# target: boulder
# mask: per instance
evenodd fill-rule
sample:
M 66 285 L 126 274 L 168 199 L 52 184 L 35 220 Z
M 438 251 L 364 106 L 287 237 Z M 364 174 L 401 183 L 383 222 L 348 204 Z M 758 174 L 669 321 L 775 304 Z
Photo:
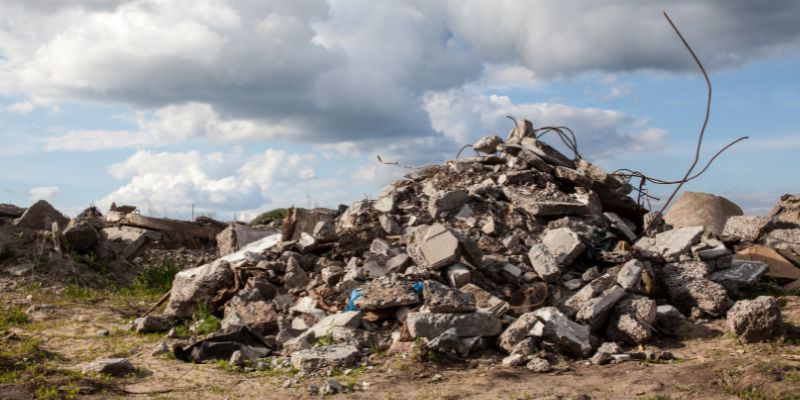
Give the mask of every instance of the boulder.
M 178 272 L 173 281 L 170 297 L 165 310 L 165 315 L 180 318 L 190 318 L 199 303 L 209 306 L 211 300 L 219 290 L 233 286 L 233 273 L 228 262 L 220 259 L 213 262 L 194 268 Z
M 760 296 L 753 300 L 741 300 L 736 302 L 732 308 L 728 311 L 727 318 L 728 326 L 739 338 L 742 342 L 763 342 L 777 336 L 781 336 L 784 332 L 782 318 L 778 302 L 774 297 L 768 296 Z
M 542 244 L 546 246 L 550 254 L 554 255 L 558 264 L 562 266 L 568 266 L 584 251 L 586 247 L 581 241 L 577 233 L 566 227 L 547 230 L 542 237 Z
M 111 358 L 107 359 L 98 359 L 86 365 L 82 369 L 83 374 L 91 373 L 97 373 L 119 377 L 135 372 L 135 368 L 134 367 L 127 358 Z
M 300 370 L 307 371 L 315 371 L 324 368 L 335 367 L 340 368 L 344 368 L 352 366 L 361 358 L 361 354 L 356 346 L 349 344 L 337 344 L 301 350 L 292 353 L 291 358 L 292 366 Z
M 743 215 L 741 208 L 732 202 L 722 197 L 707 193 L 693 192 L 683 192 L 671 207 L 664 217 L 665 222 L 676 228 L 684 227 L 703 226 L 706 231 L 719 235 L 723 233 L 728 217 Z

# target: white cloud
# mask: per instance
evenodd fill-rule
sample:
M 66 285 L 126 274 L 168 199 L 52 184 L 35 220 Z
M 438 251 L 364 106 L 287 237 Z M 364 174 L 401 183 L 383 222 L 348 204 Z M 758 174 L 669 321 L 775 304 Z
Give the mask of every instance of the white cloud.
M 486 95 L 463 89 L 443 92 L 429 92 L 424 98 L 424 106 L 429 113 L 432 127 L 458 143 L 471 145 L 478 137 L 489 134 L 497 134 L 503 138 L 513 125 L 506 117 L 507 115 L 532 120 L 534 127 L 553 126 L 567 126 L 575 132 L 580 150 L 584 156 L 591 158 L 610 156 L 622 149 L 642 151 L 654 148 L 662 144 L 667 132 L 656 128 L 643 128 L 645 122 L 614 110 L 591 108 L 579 108 L 556 103 L 525 103 L 515 104 L 507 96 Z M 557 145 L 558 139 L 545 137 L 547 141 Z
M 107 208 L 112 202 L 136 205 L 145 212 L 187 216 L 194 204 L 197 213 L 223 213 L 226 217 L 235 212 L 288 205 L 303 198 L 301 186 L 314 184 L 316 157 L 306 154 L 292 154 L 284 151 L 271 149 L 254 156 L 245 156 L 240 148 L 226 153 L 219 152 L 203 154 L 196 151 L 180 152 L 155 152 L 140 150 L 124 161 L 110 166 L 107 171 L 117 180 L 128 180 L 123 185 L 97 202 L 101 208 Z
M 46 186 L 44 187 L 34 187 L 30 189 L 29 194 L 29 198 L 33 200 L 49 200 L 59 195 L 60 191 L 59 187 L 53 186 Z
M 536 85 L 560 77 L 595 71 L 610 73 L 641 70 L 694 71 L 695 66 L 660 15 L 663 4 L 651 2 L 609 1 L 509 1 L 500 3 L 472 0 L 392 2 L 320 0 L 289 1 L 221 0 L 132 0 L 98 1 L 10 0 L 5 6 L 0 32 L 0 94 L 25 95 L 32 103 L 44 105 L 81 100 L 128 104 L 146 115 L 133 131 L 110 134 L 121 148 L 198 137 L 285 137 L 295 140 L 334 143 L 338 141 L 367 141 L 377 138 L 422 137 L 434 134 L 420 99 L 427 92 L 444 92 L 472 85 L 489 88 Z M 710 69 L 735 67 L 754 59 L 796 51 L 800 43 L 800 26 L 795 22 L 800 3 L 785 0 L 779 4 L 758 2 L 671 1 L 668 9 Z M 109 133 L 74 132 L 58 141 L 67 143 Z M 610 99 L 626 94 L 630 88 L 618 85 L 604 95 Z M 192 113 L 185 125 L 158 125 L 175 122 L 180 111 Z M 77 147 L 48 142 L 48 149 Z M 170 132 L 170 138 L 156 132 Z
M 31 112 L 36 108 L 35 104 L 28 102 L 16 102 L 7 106 L 6 109 L 11 112 L 21 114 L 27 114 Z

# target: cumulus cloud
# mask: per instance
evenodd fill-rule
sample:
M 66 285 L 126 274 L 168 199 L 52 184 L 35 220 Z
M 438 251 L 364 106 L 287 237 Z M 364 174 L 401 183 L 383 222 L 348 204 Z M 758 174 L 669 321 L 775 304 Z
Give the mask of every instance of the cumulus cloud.
M 646 121 L 640 120 L 618 111 L 593 108 L 581 108 L 555 103 L 525 103 L 515 104 L 508 96 L 486 95 L 463 89 L 442 92 L 430 92 L 424 98 L 424 106 L 430 115 L 432 127 L 458 143 L 469 144 L 482 135 L 493 133 L 504 137 L 513 125 L 506 117 L 507 115 L 530 119 L 535 127 L 550 126 L 567 126 L 576 133 L 580 151 L 590 158 L 611 156 L 611 152 L 625 149 L 643 151 L 655 148 L 662 145 L 667 132 L 657 128 L 643 128 Z M 556 146 L 559 141 L 554 138 L 545 138 Z
M 453 90 L 470 83 L 492 87 L 528 86 L 589 71 L 615 72 L 644 70 L 693 71 L 693 65 L 659 13 L 665 5 L 710 69 L 733 67 L 758 58 L 798 50 L 800 27 L 795 20 L 800 2 L 703 1 L 651 2 L 609 1 L 509 1 L 500 3 L 472 0 L 391 2 L 320 0 L 289 1 L 219 0 L 137 0 L 93 1 L 15 0 L 7 3 L 0 25 L 0 92 L 11 95 L 25 94 L 38 104 L 78 100 L 122 103 L 144 111 L 195 104 L 205 106 L 217 121 L 234 121 L 244 131 L 279 127 L 271 135 L 283 135 L 296 141 L 335 142 L 432 135 L 433 131 L 421 99 L 426 93 Z M 130 143 L 129 133 L 104 133 Z M 625 94 L 626 87 L 608 92 L 609 98 Z M 145 129 L 132 131 L 137 136 L 157 135 Z M 71 138 L 78 141 L 90 134 L 76 131 Z M 218 128 L 221 134 L 232 134 L 240 129 Z
M 155 152 L 140 150 L 124 161 L 110 166 L 107 171 L 116 179 L 128 181 L 119 188 L 97 202 L 101 208 L 108 207 L 112 202 L 137 205 L 144 212 L 187 215 L 194 205 L 198 212 L 223 213 L 228 217 L 231 213 L 275 206 L 284 206 L 303 197 L 301 187 L 314 184 L 316 157 L 306 154 L 294 154 L 279 150 L 270 149 L 258 155 L 245 157 L 240 148 L 226 153 L 218 152 L 203 154 L 197 151 L 179 152 Z
M 29 194 L 29 198 L 33 200 L 49 200 L 57 196 L 60 192 L 59 187 L 55 186 L 45 186 L 43 187 L 34 187 L 30 189 Z
M 35 105 L 30 102 L 16 102 L 7 106 L 6 109 L 11 112 L 21 114 L 27 114 L 35 109 Z

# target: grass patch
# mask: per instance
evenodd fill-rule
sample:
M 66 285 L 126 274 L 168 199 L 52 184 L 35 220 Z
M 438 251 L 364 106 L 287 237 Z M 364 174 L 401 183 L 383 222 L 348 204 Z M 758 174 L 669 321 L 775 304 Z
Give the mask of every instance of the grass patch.
M 159 266 L 147 269 L 141 272 L 134 277 L 133 283 L 130 288 L 135 292 L 143 293 L 153 295 L 160 295 L 170 290 L 175 276 L 182 269 L 174 262 L 169 262 Z
M 12 247 L 11 243 L 5 243 L 0 250 L 0 262 L 14 258 L 16 254 L 13 247 Z
M 251 219 L 250 225 L 255 225 L 266 224 L 272 221 L 277 220 L 281 220 L 285 218 L 288 212 L 287 208 L 278 208 L 265 212 L 259 215 L 252 220 Z
M 82 265 L 87 268 L 97 273 L 104 274 L 109 271 L 108 267 L 103 260 L 99 258 L 96 254 L 92 252 L 85 254 L 81 254 L 74 252 L 70 252 L 69 255 L 70 259 L 75 263 Z
M 174 277 L 181 269 L 175 262 L 170 262 L 159 266 L 150 268 L 139 273 L 133 278 L 132 284 L 125 286 L 120 286 L 112 285 L 102 289 L 73 285 L 68 285 L 62 295 L 67 299 L 88 302 L 94 302 L 102 300 L 126 300 L 135 299 L 148 301 L 153 300 L 170 290 Z
M 0 329 L 5 329 L 11 326 L 15 326 L 22 325 L 28 323 L 28 316 L 18 307 L 11 307 L 6 309 L 7 308 L 0 309 Z

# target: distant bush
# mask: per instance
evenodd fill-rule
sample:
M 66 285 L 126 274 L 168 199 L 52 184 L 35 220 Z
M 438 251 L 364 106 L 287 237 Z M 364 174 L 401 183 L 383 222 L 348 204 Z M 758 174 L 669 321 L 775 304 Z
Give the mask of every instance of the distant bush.
M 266 224 L 272 221 L 277 220 L 281 220 L 287 216 L 288 210 L 285 208 L 278 208 L 263 213 L 258 216 L 251 221 L 249 225 L 255 225 Z
M 160 294 L 170 290 L 175 276 L 181 269 L 175 262 L 170 262 L 159 266 L 149 268 L 141 272 L 134 277 L 133 288 L 134 290 L 151 294 Z

